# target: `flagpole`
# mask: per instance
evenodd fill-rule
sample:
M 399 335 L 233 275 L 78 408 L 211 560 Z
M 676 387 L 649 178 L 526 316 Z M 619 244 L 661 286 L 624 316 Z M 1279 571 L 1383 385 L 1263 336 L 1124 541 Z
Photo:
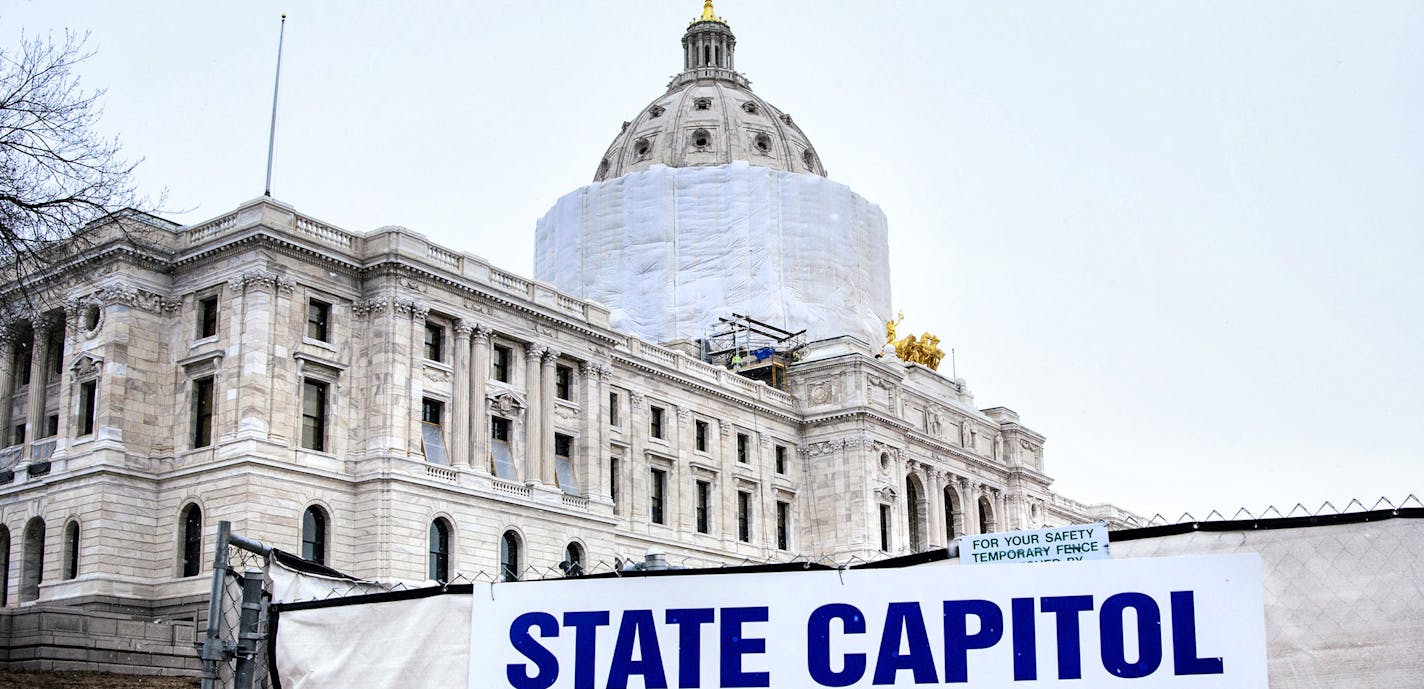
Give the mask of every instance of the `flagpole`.
M 282 49 L 284 36 L 286 14 L 281 14 L 281 27 L 279 31 L 279 44 L 277 56 L 276 73 L 274 80 L 274 89 L 270 129 L 269 130 L 269 145 L 266 172 L 266 178 L 264 196 L 271 197 L 271 184 L 275 137 L 275 130 L 277 119 L 278 95 L 279 91 Z

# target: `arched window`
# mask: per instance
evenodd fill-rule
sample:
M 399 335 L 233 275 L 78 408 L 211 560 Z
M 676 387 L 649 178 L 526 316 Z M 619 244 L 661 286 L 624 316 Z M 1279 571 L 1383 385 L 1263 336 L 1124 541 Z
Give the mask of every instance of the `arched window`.
M 79 570 L 79 559 L 80 533 L 78 521 L 71 520 L 66 526 L 64 537 L 64 544 L 63 579 L 67 580 L 76 578 Z
M 302 558 L 317 564 L 325 565 L 327 558 L 327 516 L 323 509 L 317 506 L 311 506 L 304 513 L 302 529 Z
M 182 510 L 180 518 L 180 556 L 181 576 L 186 577 L 194 576 L 200 573 L 202 561 L 202 513 L 198 505 L 190 503 Z
M 431 522 L 429 530 L 428 559 L 428 578 L 441 582 L 448 582 L 450 578 L 449 560 L 450 556 L 450 528 L 448 522 L 442 518 L 438 518 Z
M 978 501 L 979 516 L 982 533 L 993 533 L 997 528 L 992 506 L 987 497 L 980 497 Z
M 8 606 L 8 587 L 11 546 L 9 529 L 0 524 L 0 607 Z
M 504 532 L 500 542 L 500 581 L 518 581 L 520 570 L 520 543 L 518 535 L 513 530 Z
M 918 479 L 914 476 L 909 476 L 906 482 L 907 515 L 908 519 L 910 546 L 911 552 L 920 552 L 924 547 L 924 540 L 927 524 L 927 510 Z
M 953 487 L 946 487 L 944 490 L 944 501 L 946 532 L 946 539 L 951 542 L 958 534 L 959 529 L 956 526 L 958 521 L 956 517 L 961 513 L 961 509 L 958 497 L 957 492 Z
M 585 573 L 584 562 L 584 554 L 582 546 L 575 542 L 571 542 L 566 546 L 565 557 L 560 566 L 566 576 L 581 576 Z
M 39 587 L 43 579 L 45 536 L 45 525 L 43 519 L 34 516 L 27 524 L 23 536 L 23 544 L 20 598 L 22 602 L 37 600 L 39 596 Z

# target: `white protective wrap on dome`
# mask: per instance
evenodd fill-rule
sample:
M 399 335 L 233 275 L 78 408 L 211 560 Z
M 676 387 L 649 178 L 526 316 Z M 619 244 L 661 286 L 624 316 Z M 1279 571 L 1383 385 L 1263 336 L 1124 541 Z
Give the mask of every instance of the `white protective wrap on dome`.
M 845 186 L 816 175 L 792 173 L 735 162 L 729 165 L 674 168 L 660 166 L 586 186 L 561 198 L 536 225 L 535 277 L 566 292 L 610 306 L 613 326 L 641 338 L 657 342 L 706 336 L 717 326 L 717 317 L 738 313 L 794 331 L 806 328 L 808 341 L 850 334 L 872 345 L 880 344 L 890 312 L 887 224 L 882 210 Z

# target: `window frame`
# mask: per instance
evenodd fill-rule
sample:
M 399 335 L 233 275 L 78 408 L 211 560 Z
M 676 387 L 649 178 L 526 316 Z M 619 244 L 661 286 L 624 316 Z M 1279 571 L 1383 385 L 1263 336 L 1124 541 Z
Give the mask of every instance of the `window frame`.
M 303 512 L 302 517 L 301 536 L 301 555 L 302 559 L 325 566 L 328 560 L 330 515 L 322 506 L 313 504 L 308 506 Z M 309 529 L 308 518 L 312 518 L 310 526 L 314 528 Z
M 324 300 L 311 297 L 307 299 L 305 338 L 311 340 L 324 343 L 330 343 L 330 332 L 332 308 L 332 304 Z M 317 320 L 313 320 L 314 312 L 320 316 Z
M 190 432 L 191 447 L 195 449 L 213 446 L 213 419 L 215 415 L 215 376 L 208 375 L 192 379 L 192 422 Z
M 783 500 L 778 500 L 775 502 L 776 508 L 776 537 L 777 549 L 784 551 L 789 550 L 790 542 L 790 513 L 791 503 Z
M 425 360 L 443 363 L 447 347 L 445 346 L 446 336 L 446 327 L 442 322 L 427 320 L 424 325 L 423 356 Z
M 508 582 L 519 581 L 520 571 L 520 561 L 522 554 L 522 540 L 514 529 L 507 529 L 501 534 L 499 546 L 499 573 L 500 581 Z
M 667 508 L 666 501 L 667 473 L 665 469 L 655 467 L 650 469 L 649 502 L 649 521 L 654 524 L 667 525 Z
M 81 540 L 80 525 L 77 519 L 70 519 L 66 524 L 63 539 L 63 556 L 61 572 L 61 580 L 73 580 L 79 576 L 80 552 Z
M 710 426 L 709 422 L 701 419 L 694 419 L 694 447 L 695 451 L 704 453 L 708 452 L 709 445 L 708 441 L 710 433 Z
M 783 475 L 787 475 L 789 466 L 788 458 L 789 454 L 788 446 L 781 444 L 774 444 L 774 469 L 776 474 Z
M 202 508 L 195 502 L 189 502 L 179 512 L 179 577 L 184 578 L 201 574 L 203 565 Z
M 200 340 L 217 337 L 219 329 L 219 296 L 214 293 L 196 298 L 196 316 L 195 339 Z
M 508 384 L 512 382 L 511 374 L 512 370 L 511 366 L 512 348 L 504 345 L 494 344 L 491 359 L 491 375 L 494 381 Z
M 695 528 L 698 533 L 705 534 L 711 534 L 711 507 L 710 503 L 711 487 L 711 481 L 695 480 Z
M 453 529 L 447 520 L 442 517 L 436 517 L 430 523 L 428 534 L 428 547 L 427 578 L 446 584 L 450 579 L 453 533 Z
M 751 543 L 752 533 L 752 507 L 751 502 L 752 492 L 744 490 L 737 490 L 737 534 L 739 543 Z
M 653 405 L 649 405 L 649 434 L 651 438 L 662 440 L 666 440 L 665 408 Z
M 557 364 L 555 368 L 555 399 L 573 402 L 574 382 L 574 370 L 572 366 L 561 364 Z
M 741 464 L 750 464 L 750 434 L 738 432 L 736 435 L 736 450 L 737 462 Z
M 304 376 L 302 380 L 301 407 L 302 418 L 299 445 L 303 449 L 319 452 L 328 452 L 327 436 L 329 429 L 328 418 L 330 414 L 329 390 L 332 383 L 322 379 Z M 308 412 L 308 391 L 315 391 L 317 412 L 315 416 Z M 313 436 L 308 438 L 309 420 L 313 421 L 315 425 Z

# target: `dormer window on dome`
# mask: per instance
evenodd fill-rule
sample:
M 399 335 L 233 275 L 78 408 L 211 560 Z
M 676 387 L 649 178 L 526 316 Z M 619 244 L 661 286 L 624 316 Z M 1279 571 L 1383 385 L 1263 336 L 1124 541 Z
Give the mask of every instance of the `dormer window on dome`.
M 697 129 L 692 136 L 691 141 L 695 150 L 702 151 L 707 151 L 711 144 L 711 136 L 707 129 Z
M 760 113 L 760 109 L 756 102 L 752 101 L 744 102 L 741 107 L 746 113 L 755 115 Z
M 649 117 L 655 119 L 660 117 L 665 113 L 665 108 L 656 105 L 649 109 Z
M 772 148 L 772 140 L 770 136 L 764 133 L 760 133 L 755 136 L 753 145 L 758 152 L 765 155 L 769 155 Z
M 693 109 L 699 111 L 707 111 L 711 109 L 712 102 L 710 98 L 700 97 L 693 100 Z

